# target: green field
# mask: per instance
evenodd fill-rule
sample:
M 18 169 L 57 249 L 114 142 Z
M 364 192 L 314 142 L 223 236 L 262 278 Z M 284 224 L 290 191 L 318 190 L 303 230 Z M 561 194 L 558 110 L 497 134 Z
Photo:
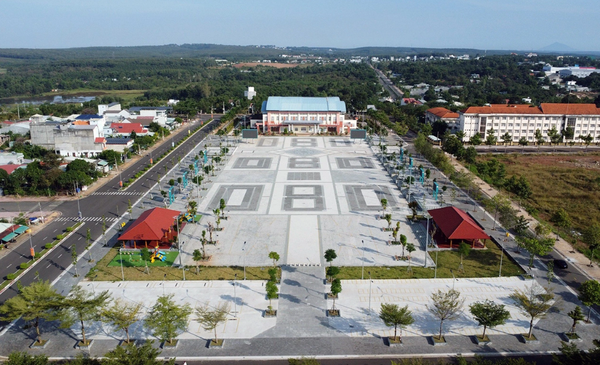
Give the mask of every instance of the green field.
M 116 254 L 112 260 L 108 263 L 107 267 L 120 267 L 122 262 L 123 267 L 145 267 L 146 265 L 150 267 L 165 267 L 172 266 L 176 259 L 178 255 L 178 251 L 171 251 L 163 250 L 166 254 L 166 258 L 164 262 L 159 260 L 155 260 L 154 262 L 146 261 L 142 260 L 140 253 L 126 254 L 127 253 L 120 254 Z
M 492 243 L 488 243 L 488 248 L 483 250 L 471 250 L 469 255 L 463 259 L 463 271 L 458 270 L 460 263 L 460 256 L 457 251 L 453 251 L 445 250 L 438 253 L 438 261 L 437 278 L 452 278 L 452 273 L 458 278 L 494 277 L 498 277 L 501 253 L 499 247 Z M 412 267 L 412 273 L 407 271 L 407 267 L 403 266 L 394 266 L 392 267 L 364 267 L 364 277 L 367 278 L 369 270 L 373 279 L 389 279 L 434 278 L 434 268 Z M 504 254 L 502 265 L 502 276 L 516 276 L 524 273 L 519 266 Z M 362 275 L 362 267 L 340 267 L 340 273 L 337 278 L 346 280 L 357 279 L 361 279 Z M 436 258 L 435 253 L 430 252 L 430 255 L 435 262 Z

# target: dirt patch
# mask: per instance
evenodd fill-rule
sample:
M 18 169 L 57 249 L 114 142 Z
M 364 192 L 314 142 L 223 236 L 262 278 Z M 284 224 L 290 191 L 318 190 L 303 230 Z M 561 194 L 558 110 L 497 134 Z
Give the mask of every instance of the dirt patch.
M 244 63 L 240 63 L 232 65 L 237 68 L 250 67 L 254 67 L 261 66 L 279 68 L 292 68 L 300 66 L 302 64 L 293 64 L 271 63 L 266 63 L 250 62 L 246 62 Z

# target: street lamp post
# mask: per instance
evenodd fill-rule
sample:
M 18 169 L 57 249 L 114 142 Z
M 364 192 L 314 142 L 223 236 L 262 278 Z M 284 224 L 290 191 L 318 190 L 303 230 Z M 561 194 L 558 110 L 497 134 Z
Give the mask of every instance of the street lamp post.
M 78 220 L 80 220 L 82 219 L 82 215 L 80 207 L 79 195 L 78 190 L 78 184 L 77 186 L 75 182 L 74 183 L 75 194 L 77 195 L 78 214 Z
M 453 284 L 452 289 L 454 292 L 455 288 L 455 283 L 456 279 L 454 274 L 453 271 L 454 270 L 450 270 L 451 273 L 453 277 Z
M 499 243 L 501 250 L 501 254 L 499 270 L 499 277 L 501 277 L 502 270 L 503 256 L 504 249 L 501 243 L 499 241 Z
M 30 250 L 31 258 L 34 259 L 35 257 L 35 253 L 32 243 L 32 236 L 31 232 L 29 236 L 30 246 Z
M 437 277 L 438 258 L 438 249 L 436 249 L 436 257 L 435 255 L 436 259 L 434 270 L 434 279 L 438 278 Z
M 246 245 L 246 241 L 244 241 L 243 245 L 242 250 L 244 253 L 243 270 L 244 278 L 244 282 L 246 279 L 246 253 L 245 249 Z
M 236 288 L 236 284 L 237 274 L 238 273 L 234 274 L 234 279 L 233 283 L 234 289 L 234 317 L 237 317 L 237 301 Z
M 122 281 L 124 281 L 124 274 L 123 265 L 122 252 L 122 248 L 120 248 L 119 251 L 119 260 L 121 265 L 122 277 Z
M 371 294 L 372 282 L 371 277 L 371 273 L 370 271 L 368 272 L 369 278 L 369 303 L 368 314 L 370 317 L 371 313 Z
M 361 280 L 364 280 L 364 253 L 365 251 L 364 240 L 362 240 L 362 263 L 361 276 Z
M 429 238 L 429 220 L 431 217 L 428 213 L 427 215 L 427 219 L 426 238 L 425 254 L 424 263 L 424 268 L 427 268 L 427 258 L 428 254 Z

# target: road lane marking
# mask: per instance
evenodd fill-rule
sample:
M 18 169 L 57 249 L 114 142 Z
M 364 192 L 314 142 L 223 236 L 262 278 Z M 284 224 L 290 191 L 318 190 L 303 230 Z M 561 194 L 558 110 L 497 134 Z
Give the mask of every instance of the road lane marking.
M 62 253 L 56 258 L 60 258 L 63 254 Z

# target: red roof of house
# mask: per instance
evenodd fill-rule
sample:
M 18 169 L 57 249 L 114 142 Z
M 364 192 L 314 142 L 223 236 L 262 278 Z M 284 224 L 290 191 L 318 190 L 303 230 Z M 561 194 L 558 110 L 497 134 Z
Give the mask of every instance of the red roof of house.
M 455 119 L 459 118 L 459 117 L 458 113 L 453 112 L 445 108 L 441 107 L 435 107 L 437 108 L 432 108 L 427 110 L 427 113 L 428 112 L 435 115 L 440 118 L 451 118 Z
M 112 123 L 110 127 L 112 129 L 117 133 L 125 133 L 129 134 L 134 131 L 137 133 L 146 133 L 147 131 L 148 130 L 144 129 L 141 123 Z
M 404 103 L 409 104 L 422 105 L 423 103 L 418 100 L 414 98 L 404 98 L 402 99 Z
M 595 104 L 579 104 L 557 103 L 542 103 L 540 107 L 523 104 L 514 105 L 512 104 L 493 104 L 489 106 L 470 107 L 462 112 L 466 114 L 548 114 L 571 115 L 600 115 L 600 108 L 597 108 Z
M 478 239 L 488 239 L 490 238 L 468 214 L 461 210 L 452 206 L 431 210 L 428 211 L 431 216 L 438 227 L 448 239 L 463 239 L 467 240 Z
M 542 111 L 546 114 L 553 114 L 576 115 L 596 115 L 600 114 L 600 108 L 597 108 L 595 104 L 578 104 L 556 103 L 542 103 L 541 106 Z
M 10 164 L 8 165 L 0 165 L 0 169 L 2 169 L 6 171 L 9 175 L 13 172 L 18 168 L 22 166 L 26 166 L 26 164 Z
M 152 241 L 161 240 L 169 231 L 175 223 L 175 218 L 182 212 L 163 208 L 154 208 L 145 212 L 140 215 L 140 217 L 117 239 L 121 241 L 133 240 L 137 241 L 144 240 Z
M 106 139 L 103 137 L 99 137 L 95 138 L 95 143 L 106 143 Z

